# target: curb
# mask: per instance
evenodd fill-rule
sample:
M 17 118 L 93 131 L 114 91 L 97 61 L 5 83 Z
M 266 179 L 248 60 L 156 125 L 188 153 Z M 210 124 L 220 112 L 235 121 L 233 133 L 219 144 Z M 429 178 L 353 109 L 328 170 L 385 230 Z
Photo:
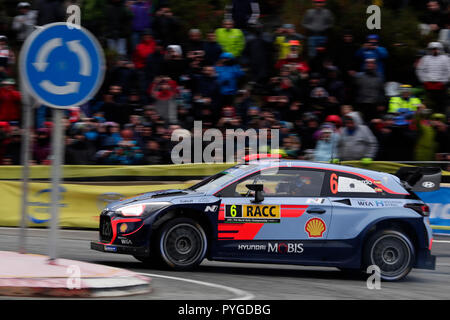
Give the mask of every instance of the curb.
M 46 256 L 30 254 L 21 254 L 13 252 L 0 251 L 0 292 L 0 296 L 31 297 L 50 297 L 89 298 L 118 297 L 149 293 L 152 291 L 151 284 L 151 278 L 128 270 L 74 260 L 58 259 L 50 264 Z M 69 268 L 79 268 L 77 273 Z
M 141 294 L 152 293 L 151 283 L 151 277 L 138 276 L 115 278 L 97 278 L 83 279 L 83 285 L 77 288 L 68 288 L 67 282 L 70 278 L 24 279 L 0 279 L 0 296 L 31 297 L 88 298 L 117 297 L 128 296 Z

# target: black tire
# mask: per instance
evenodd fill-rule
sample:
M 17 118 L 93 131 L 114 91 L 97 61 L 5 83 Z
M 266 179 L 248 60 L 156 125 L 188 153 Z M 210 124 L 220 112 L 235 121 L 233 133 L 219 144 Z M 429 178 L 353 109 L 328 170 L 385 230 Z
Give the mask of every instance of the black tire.
M 400 231 L 394 230 L 382 230 L 373 234 L 367 241 L 364 251 L 364 267 L 366 268 L 371 265 L 377 265 L 380 269 L 381 280 L 389 281 L 396 281 L 401 279 L 408 275 L 414 265 L 415 257 L 415 252 L 413 244 L 407 235 Z
M 207 238 L 203 229 L 199 223 L 189 218 L 176 218 L 165 223 L 161 228 L 158 236 L 159 254 L 160 252 L 161 261 L 170 268 L 176 270 L 190 270 L 198 266 L 205 257 L 207 249 Z

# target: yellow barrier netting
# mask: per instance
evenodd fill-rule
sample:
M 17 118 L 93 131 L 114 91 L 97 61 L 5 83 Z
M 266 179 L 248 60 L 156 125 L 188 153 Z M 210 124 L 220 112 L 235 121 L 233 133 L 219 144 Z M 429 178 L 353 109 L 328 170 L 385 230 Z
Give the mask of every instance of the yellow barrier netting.
M 192 184 L 177 184 L 138 186 L 103 186 L 83 185 L 61 184 L 62 192 L 60 212 L 60 227 L 83 228 L 98 228 L 99 222 L 99 215 L 104 206 L 109 202 L 120 198 L 133 196 L 142 193 L 164 189 L 175 189 L 186 188 Z M 21 186 L 21 182 L 11 181 L 4 181 L 0 183 L 0 204 L 0 226 L 20 226 L 21 201 L 22 191 Z M 50 194 L 49 190 L 50 186 L 48 183 L 30 183 L 30 194 L 29 199 L 30 205 L 28 211 L 30 218 L 36 221 L 44 221 L 50 218 Z M 28 221 L 30 227 L 44 226 L 48 226 L 48 222 L 38 223 Z
M 62 174 L 65 179 L 75 178 L 79 179 L 84 178 L 119 177 L 171 177 L 172 179 L 178 177 L 204 177 L 209 176 L 235 165 L 235 163 L 223 163 L 219 164 L 211 163 L 195 163 L 193 164 L 165 165 L 133 166 L 115 166 L 93 165 L 88 166 L 82 165 L 65 165 L 62 170 Z M 410 166 L 408 165 L 391 162 L 385 162 L 377 161 L 367 165 L 363 164 L 359 161 L 345 161 L 340 164 L 356 167 L 390 173 L 394 173 L 401 167 Z M 0 166 L 0 180 L 21 180 L 22 166 Z M 30 166 L 30 179 L 50 179 L 50 166 L 38 166 Z M 450 172 L 443 171 L 442 176 L 450 176 Z

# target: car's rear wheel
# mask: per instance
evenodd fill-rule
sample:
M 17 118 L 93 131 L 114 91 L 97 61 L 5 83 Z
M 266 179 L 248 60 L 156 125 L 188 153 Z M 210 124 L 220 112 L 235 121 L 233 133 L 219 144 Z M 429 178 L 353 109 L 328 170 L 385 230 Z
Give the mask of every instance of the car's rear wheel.
M 164 263 L 171 268 L 177 270 L 188 270 L 197 266 L 201 263 L 205 256 L 207 248 L 207 237 L 201 225 L 197 222 L 189 218 L 176 218 L 165 223 L 160 230 L 159 237 L 159 249 L 161 258 Z
M 365 248 L 364 256 L 365 266 L 375 265 L 379 267 L 381 279 L 388 281 L 395 281 L 404 278 L 411 270 L 413 266 L 415 258 L 415 251 L 410 239 L 402 232 L 395 230 L 383 230 L 377 232 L 370 237 Z

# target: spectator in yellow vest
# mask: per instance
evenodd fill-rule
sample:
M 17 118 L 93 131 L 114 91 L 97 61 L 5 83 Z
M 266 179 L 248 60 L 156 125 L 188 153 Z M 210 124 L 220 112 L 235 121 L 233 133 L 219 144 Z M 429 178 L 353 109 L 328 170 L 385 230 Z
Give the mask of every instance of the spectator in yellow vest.
M 245 38 L 243 33 L 240 29 L 234 28 L 233 20 L 225 19 L 223 22 L 223 27 L 216 30 L 216 38 L 217 42 L 222 48 L 223 52 L 227 52 L 232 53 L 234 57 L 240 57 L 245 46 Z
M 399 112 L 399 109 L 407 109 L 410 111 L 416 111 L 418 106 L 422 104 L 420 99 L 411 95 L 411 85 L 400 85 L 400 96 L 395 96 L 390 99 L 388 113 L 395 113 Z

